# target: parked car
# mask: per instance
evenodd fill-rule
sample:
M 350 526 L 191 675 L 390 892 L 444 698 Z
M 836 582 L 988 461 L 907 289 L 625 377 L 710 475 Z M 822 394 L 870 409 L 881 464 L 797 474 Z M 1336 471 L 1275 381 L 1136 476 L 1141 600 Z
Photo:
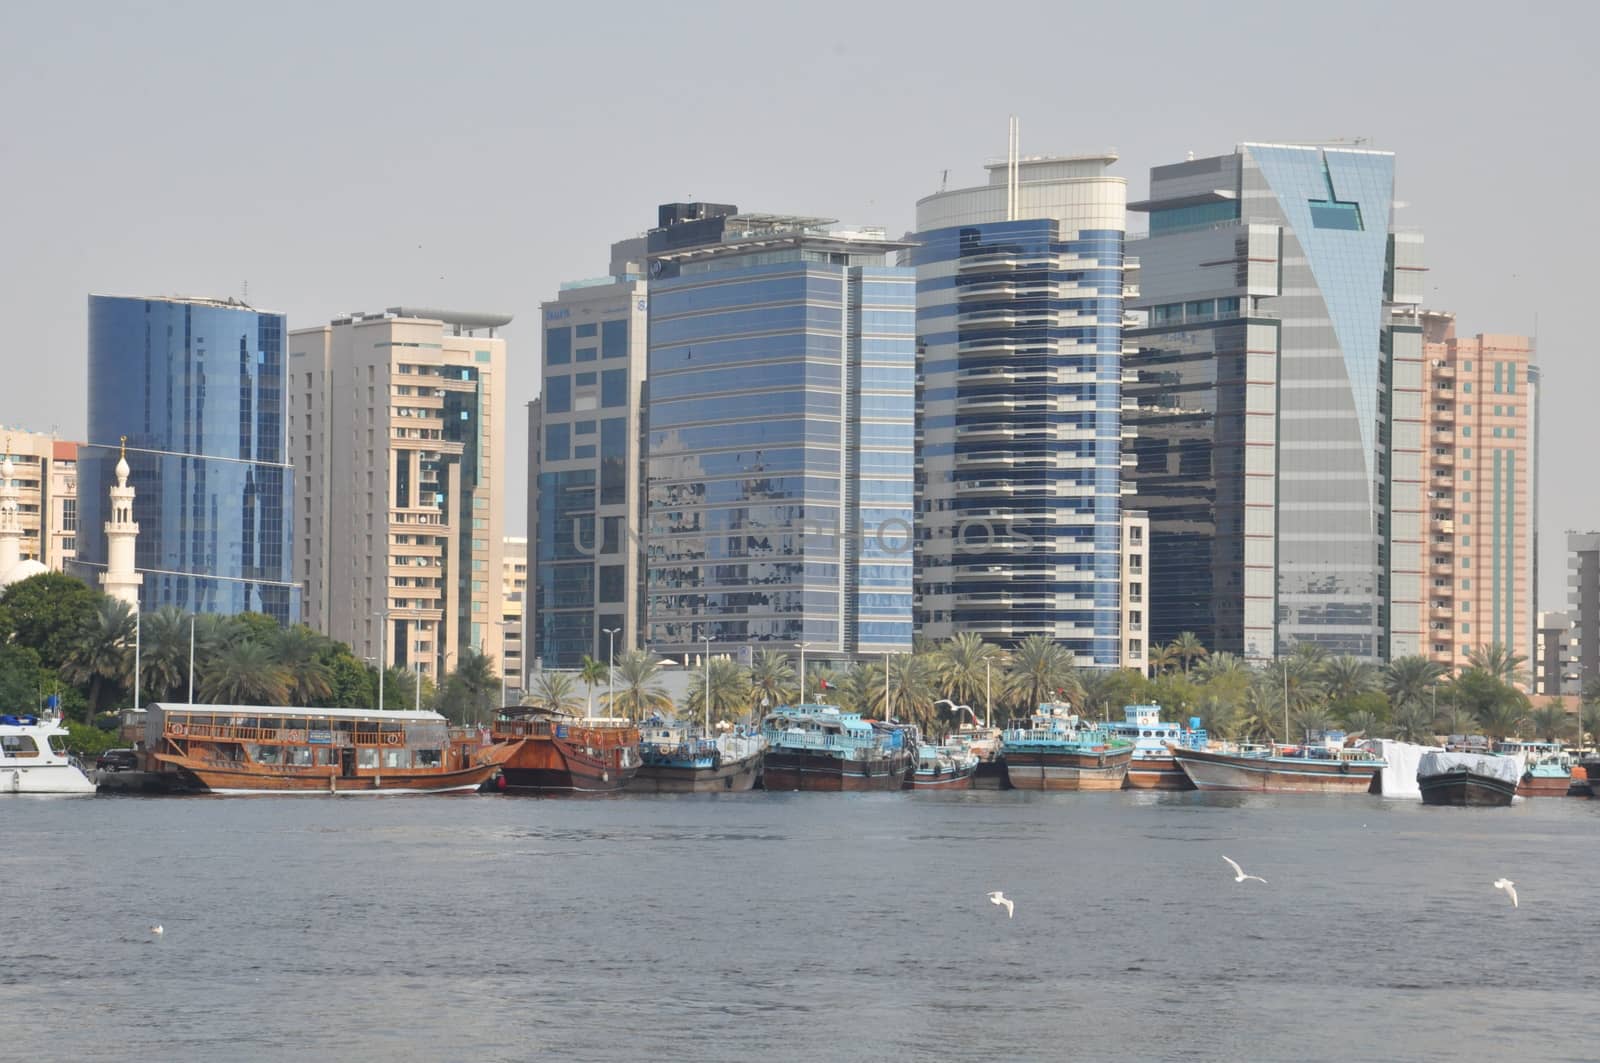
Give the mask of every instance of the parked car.
M 138 765 L 138 759 L 135 750 L 124 748 L 106 750 L 96 758 L 95 765 L 96 769 L 104 771 L 119 771 L 136 769 Z

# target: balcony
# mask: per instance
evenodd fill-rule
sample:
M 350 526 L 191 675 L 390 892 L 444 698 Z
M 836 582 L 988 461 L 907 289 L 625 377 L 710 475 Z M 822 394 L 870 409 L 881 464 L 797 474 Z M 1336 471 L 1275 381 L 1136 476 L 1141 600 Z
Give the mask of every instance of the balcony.
M 1454 424 L 1456 419 L 1456 413 L 1453 405 L 1448 405 L 1443 409 L 1439 409 L 1437 403 L 1434 408 L 1428 411 L 1426 417 L 1435 424 Z
M 957 273 L 971 273 L 1023 268 L 1040 269 L 1047 269 L 1055 267 L 1057 263 L 1057 256 L 1049 253 L 1031 253 L 997 252 L 993 253 L 960 258 L 957 264 Z
M 1434 431 L 1430 437 L 1432 445 L 1447 446 L 1453 446 L 1455 442 L 1455 433 L 1453 429 L 1443 429 Z
M 1429 567 L 1429 573 L 1438 576 L 1450 576 L 1454 574 L 1455 567 L 1452 562 L 1435 560 Z

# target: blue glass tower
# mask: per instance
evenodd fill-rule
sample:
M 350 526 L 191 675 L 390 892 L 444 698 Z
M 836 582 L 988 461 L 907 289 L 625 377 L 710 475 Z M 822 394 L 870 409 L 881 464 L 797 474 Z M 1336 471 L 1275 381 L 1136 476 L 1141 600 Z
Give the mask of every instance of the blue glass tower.
M 790 648 L 803 641 L 818 656 L 905 652 L 911 647 L 914 388 L 914 284 L 911 270 L 886 264 L 887 254 L 905 246 L 885 240 L 881 231 L 847 232 L 825 229 L 826 220 L 736 213 L 733 207 L 675 203 L 662 208 L 661 226 L 651 232 L 646 516 L 647 582 L 645 642 L 660 652 L 690 652 L 708 637 L 721 646 Z
M 106 566 L 106 546 L 101 529 L 121 438 L 125 436 L 139 526 L 135 564 L 142 575 L 141 608 L 171 604 L 190 611 L 225 614 L 260 611 L 285 624 L 299 622 L 301 598 L 291 570 L 292 472 L 285 459 L 284 316 L 229 301 L 91 296 L 89 302 L 88 387 L 88 444 L 79 451 L 80 536 L 77 564 L 89 579 Z
M 991 184 L 936 194 L 919 201 L 916 263 L 922 458 L 919 471 L 917 585 L 920 633 L 934 640 L 970 632 L 1004 644 L 1039 635 L 1059 642 L 1085 667 L 1117 667 L 1121 662 L 1121 370 L 1125 181 L 1106 174 L 1114 155 L 1026 159 L 990 167 Z
M 1132 206 L 1150 214 L 1149 237 L 1129 245 L 1139 264 L 1138 310 L 1145 316 L 1128 363 L 1138 377 L 1125 388 L 1137 404 L 1134 481 L 1151 521 L 1152 636 L 1160 642 L 1192 630 L 1210 647 L 1263 659 L 1311 642 L 1330 652 L 1377 660 L 1419 652 L 1422 545 L 1420 235 L 1391 231 L 1394 156 L 1378 151 L 1245 143 L 1236 153 L 1152 169 L 1150 200 Z

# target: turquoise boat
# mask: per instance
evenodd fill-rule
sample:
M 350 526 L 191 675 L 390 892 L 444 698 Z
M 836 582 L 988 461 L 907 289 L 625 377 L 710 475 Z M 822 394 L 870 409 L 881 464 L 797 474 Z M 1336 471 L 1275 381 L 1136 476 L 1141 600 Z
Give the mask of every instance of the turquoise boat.
M 1134 749 L 1133 743 L 1100 724 L 1083 720 L 1071 711 L 1071 705 L 1042 705 L 1033 716 L 1002 732 L 1001 747 L 1008 780 L 1014 789 L 1059 791 L 1120 789 L 1124 784 Z

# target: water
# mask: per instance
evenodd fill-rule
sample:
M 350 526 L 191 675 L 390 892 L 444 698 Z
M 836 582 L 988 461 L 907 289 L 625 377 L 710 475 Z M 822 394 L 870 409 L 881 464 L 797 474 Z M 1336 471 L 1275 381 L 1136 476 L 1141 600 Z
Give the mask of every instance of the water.
M 1140 794 L 757 795 L 564 801 L 506 798 L 11 799 L 2 803 L 0 1057 L 9 1060 L 524 1060 L 986 1059 L 1201 1060 L 1594 1059 L 1600 1042 L 1594 887 L 1600 868 L 1600 801 L 1548 799 L 1496 810 L 1437 809 L 1367 797 L 1231 797 Z M 1222 853 L 1270 881 L 1235 885 Z M 1490 884 L 1503 874 L 1517 880 L 1521 910 Z M 1014 920 L 984 898 L 996 888 L 1017 901 Z

